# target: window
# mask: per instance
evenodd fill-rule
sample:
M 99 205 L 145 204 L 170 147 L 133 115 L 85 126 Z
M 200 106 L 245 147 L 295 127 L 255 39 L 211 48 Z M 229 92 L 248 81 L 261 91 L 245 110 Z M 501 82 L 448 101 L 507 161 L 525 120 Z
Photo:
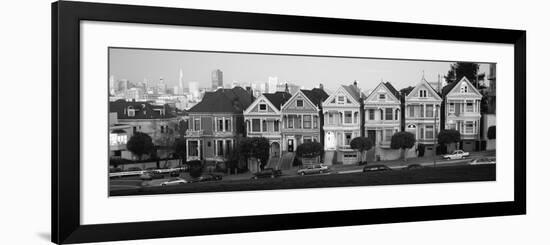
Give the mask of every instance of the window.
M 232 150 L 232 141 L 230 140 L 226 140 L 226 144 L 225 153 L 227 154 L 231 154 Z
M 262 130 L 263 132 L 267 132 L 268 130 L 267 125 L 267 121 L 266 120 L 262 120 Z
M 226 118 L 225 121 L 225 131 L 230 131 L 228 132 L 232 131 L 231 128 L 231 119 Z
M 304 129 L 310 129 L 312 124 L 312 116 L 310 115 L 304 115 L 303 118 L 303 125 Z
M 358 114 L 360 114 L 358 112 L 354 112 L 354 123 L 357 124 L 358 122 L 358 118 L 359 118 Z
M 274 131 L 277 132 L 279 131 L 279 121 L 274 121 Z
M 189 146 L 188 147 L 188 155 L 191 156 L 196 156 L 196 158 L 199 154 L 198 153 L 198 141 L 188 141 Z
M 385 100 L 386 98 L 386 94 L 381 93 L 380 95 L 379 93 L 379 100 Z
M 346 153 L 345 155 L 344 153 L 344 158 L 356 158 L 357 156 L 357 154 L 355 153 Z
M 385 111 L 385 120 L 392 120 L 393 118 L 393 109 L 391 108 L 386 108 Z
M 294 120 L 295 126 L 294 124 L 295 128 L 300 129 L 302 128 L 302 116 L 297 116 L 295 122 Z
M 345 111 L 344 114 L 344 123 L 349 124 L 353 123 L 352 122 L 352 112 L 350 111 Z
M 449 113 L 455 113 L 455 103 L 449 103 L 449 107 L 448 109 Z
M 410 117 L 414 117 L 415 115 L 414 110 L 414 106 L 410 105 L 412 106 L 409 106 L 409 115 Z
M 313 128 L 316 129 L 318 128 L 318 116 L 313 116 Z
M 474 104 L 472 101 L 468 101 L 466 104 L 466 112 L 474 112 L 474 108 L 473 104 Z
M 128 111 L 128 116 L 131 117 L 135 117 L 135 110 L 134 109 L 130 109 L 133 107 L 129 107 L 127 113 Z
M 425 138 L 428 139 L 433 139 L 434 137 L 434 126 L 432 125 L 426 125 L 425 128 L 426 132 L 425 130 L 426 135 Z
M 224 155 L 223 142 L 224 144 L 223 140 L 218 140 L 220 141 L 216 141 L 216 150 L 217 156 L 222 156 Z
M 296 106 L 299 107 L 303 107 L 303 105 L 304 101 L 302 100 L 296 100 Z
M 288 128 L 294 128 L 294 117 L 291 115 L 289 115 L 288 118 Z
M 133 128 L 133 133 L 136 133 L 137 130 L 135 126 Z
M 464 125 L 464 133 L 468 133 L 469 134 L 474 133 L 474 122 L 472 121 L 466 121 Z
M 194 121 L 194 130 L 196 131 L 200 130 L 200 125 L 201 121 L 200 123 L 200 118 L 195 118 Z
M 420 113 L 420 117 L 424 117 L 424 111 L 422 107 L 419 107 Z
M 161 133 L 165 133 L 165 127 L 164 126 L 160 126 L 160 129 Z
M 259 111 L 267 111 L 267 105 L 265 104 L 259 104 Z
M 345 133 L 345 145 L 350 145 L 350 143 L 352 139 L 352 133 Z
M 421 127 L 420 125 L 420 137 L 418 138 L 423 139 L 425 138 L 424 133 L 424 127 Z
M 434 117 L 434 106 L 432 105 L 426 105 L 426 117 L 430 118 Z
M 419 93 L 419 97 L 424 98 L 428 97 L 427 96 L 427 91 L 425 90 L 420 90 Z
M 224 131 L 223 124 L 223 120 L 224 119 L 220 118 L 218 119 L 217 120 L 217 131 Z
M 461 93 L 467 93 L 468 91 L 468 86 L 466 84 L 462 84 L 460 90 Z
M 338 104 L 344 104 L 345 102 L 345 96 L 338 96 Z
M 260 119 L 252 119 L 252 132 L 260 132 Z
M 369 120 L 375 120 L 375 110 L 373 109 L 369 109 L 368 112 L 369 116 L 368 117 Z
M 384 138 L 386 142 L 391 142 L 391 139 L 393 135 L 394 130 L 392 129 L 385 129 L 385 138 Z
M 334 114 L 330 113 L 328 115 L 328 124 L 330 125 L 334 124 Z

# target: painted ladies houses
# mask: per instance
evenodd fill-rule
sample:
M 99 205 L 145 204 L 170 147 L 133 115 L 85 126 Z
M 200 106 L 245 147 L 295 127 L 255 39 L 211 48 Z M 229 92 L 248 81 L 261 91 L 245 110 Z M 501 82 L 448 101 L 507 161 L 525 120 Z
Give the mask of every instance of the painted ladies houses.
M 275 93 L 264 93 L 249 106 L 244 113 L 244 117 L 246 125 L 246 135 L 249 137 L 264 137 L 268 139 L 270 144 L 270 158 L 281 156 L 282 144 L 281 130 L 282 124 L 281 106 L 291 97 L 291 94 L 284 92 L 277 92 Z
M 439 131 L 440 121 L 439 111 L 441 106 L 442 100 L 440 96 L 432 86 L 431 86 L 423 76 L 421 80 L 405 98 L 405 130 L 414 134 L 416 138 L 417 144 L 421 144 L 425 145 L 425 151 L 424 155 L 431 156 L 437 145 L 437 135 Z
M 297 146 L 304 142 L 315 141 L 322 143 L 322 116 L 321 111 L 322 107 L 322 103 L 328 96 L 325 91 L 319 88 L 315 88 L 311 90 L 300 90 L 293 95 L 281 108 L 283 126 L 281 130 L 281 134 L 283 143 L 283 151 L 294 152 Z
M 480 113 L 480 107 L 482 95 L 470 82 L 465 76 L 457 82 L 452 83 L 443 88 L 443 93 L 445 100 L 445 129 L 454 129 L 460 132 L 461 136 L 460 148 L 466 151 L 472 151 L 480 149 L 476 142 L 479 141 L 480 123 L 481 114 Z
M 323 109 L 324 121 L 323 129 L 325 134 L 324 139 L 325 159 L 324 164 L 354 164 L 360 161 L 360 154 L 355 150 L 351 149 L 350 143 L 353 138 L 361 136 L 362 99 L 361 94 L 356 82 L 352 85 L 342 85 L 325 100 L 322 105 Z
M 253 102 L 253 97 L 241 87 L 235 87 L 231 89 L 219 89 L 213 92 L 206 92 L 202 100 L 188 111 L 189 122 L 185 137 L 187 145 L 187 161 L 198 160 L 204 161 L 207 164 L 222 162 L 226 160 L 225 156 L 234 149 L 237 137 L 243 136 L 245 132 L 243 112 Z
M 371 92 L 366 98 L 364 104 L 365 126 L 366 135 L 373 143 L 373 150 L 367 151 L 367 160 L 394 160 L 400 157 L 400 150 L 391 149 L 391 139 L 394 133 L 400 131 L 401 125 L 401 97 L 399 91 L 396 90 L 390 82 L 380 82 Z

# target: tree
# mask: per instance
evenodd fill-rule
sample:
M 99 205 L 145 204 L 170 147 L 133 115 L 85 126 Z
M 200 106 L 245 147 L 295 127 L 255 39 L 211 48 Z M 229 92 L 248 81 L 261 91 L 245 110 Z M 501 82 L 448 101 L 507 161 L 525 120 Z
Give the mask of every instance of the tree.
M 296 154 L 297 156 L 302 158 L 306 157 L 307 158 L 311 158 L 316 157 L 321 155 L 323 151 L 323 146 L 321 143 L 317 142 L 307 142 L 298 146 L 296 150 Z
M 490 139 L 496 139 L 496 126 L 490 126 L 488 129 L 487 134 L 487 138 Z
M 438 135 L 438 143 L 446 146 L 449 144 L 456 143 L 460 141 L 460 132 L 456 131 L 458 130 L 450 129 L 444 129 L 446 130 L 441 130 Z
M 143 155 L 150 154 L 153 152 L 154 148 L 155 148 L 151 138 L 148 134 L 140 132 L 135 132 L 132 136 L 126 145 L 128 150 L 138 157 L 138 160 L 141 160 Z
M 179 165 L 186 161 L 187 152 L 185 151 L 187 150 L 186 145 L 186 140 L 183 138 L 177 138 L 174 143 L 173 148 L 173 150 L 175 154 L 179 159 Z
M 371 149 L 373 144 L 372 143 L 370 139 L 366 137 L 357 137 L 353 139 L 352 139 L 350 143 L 350 146 L 351 148 L 359 151 L 361 155 L 361 158 L 360 163 L 363 163 L 364 157 L 364 152 L 365 152 Z
M 416 141 L 414 134 L 413 134 L 409 132 L 397 132 L 392 136 L 391 141 L 391 148 L 394 149 L 401 149 L 402 151 L 402 157 L 405 162 L 406 160 L 406 154 L 407 150 L 413 147 Z
M 407 95 L 415 88 L 413 86 L 409 86 L 409 87 L 404 88 L 400 90 L 401 94 L 406 96 Z
M 239 143 L 239 148 L 240 152 L 246 159 L 255 158 L 260 160 L 260 167 L 263 168 L 267 163 L 269 156 L 269 149 L 270 145 L 268 139 L 263 137 L 254 137 L 250 138 L 243 138 Z
M 457 62 L 450 65 L 450 69 L 445 77 L 446 82 L 449 84 L 459 80 L 463 77 L 465 77 L 475 86 L 473 87 L 479 88 L 478 80 L 484 80 L 484 74 L 478 74 L 479 68 L 479 64 L 470 62 Z

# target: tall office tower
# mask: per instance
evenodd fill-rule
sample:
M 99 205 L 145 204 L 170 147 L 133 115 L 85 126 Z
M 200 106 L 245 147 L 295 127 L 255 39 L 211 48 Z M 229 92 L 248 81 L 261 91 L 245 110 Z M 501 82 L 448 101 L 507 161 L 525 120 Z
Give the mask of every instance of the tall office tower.
M 268 80 L 268 93 L 275 93 L 277 91 L 278 77 L 269 77 Z
M 217 69 L 212 72 L 212 88 L 213 90 L 217 90 L 218 87 L 222 87 L 223 89 L 223 73 L 221 70 Z
M 198 82 L 189 82 L 188 84 L 189 88 L 189 92 L 191 96 L 193 101 L 198 99 L 200 95 L 199 89 Z
M 176 93 L 176 90 L 175 93 L 177 94 L 182 94 L 183 92 L 183 71 L 184 70 L 180 69 L 179 74 L 179 88 Z
M 163 78 L 161 77 L 160 76 L 159 82 L 157 88 L 158 86 L 158 91 L 156 91 L 160 94 L 166 94 L 167 90 L 167 86 Z

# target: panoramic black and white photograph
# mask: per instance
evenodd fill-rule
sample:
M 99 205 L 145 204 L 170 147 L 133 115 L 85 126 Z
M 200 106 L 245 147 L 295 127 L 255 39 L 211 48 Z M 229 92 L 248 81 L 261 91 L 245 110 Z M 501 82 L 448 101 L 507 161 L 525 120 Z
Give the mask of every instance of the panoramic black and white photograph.
M 212 51 L 110 47 L 108 51 L 109 116 L 108 137 L 109 152 L 108 159 L 109 196 L 264 190 L 464 182 L 496 180 L 496 64 L 481 61 L 413 60 L 372 57 L 350 57 L 291 54 L 244 53 Z

